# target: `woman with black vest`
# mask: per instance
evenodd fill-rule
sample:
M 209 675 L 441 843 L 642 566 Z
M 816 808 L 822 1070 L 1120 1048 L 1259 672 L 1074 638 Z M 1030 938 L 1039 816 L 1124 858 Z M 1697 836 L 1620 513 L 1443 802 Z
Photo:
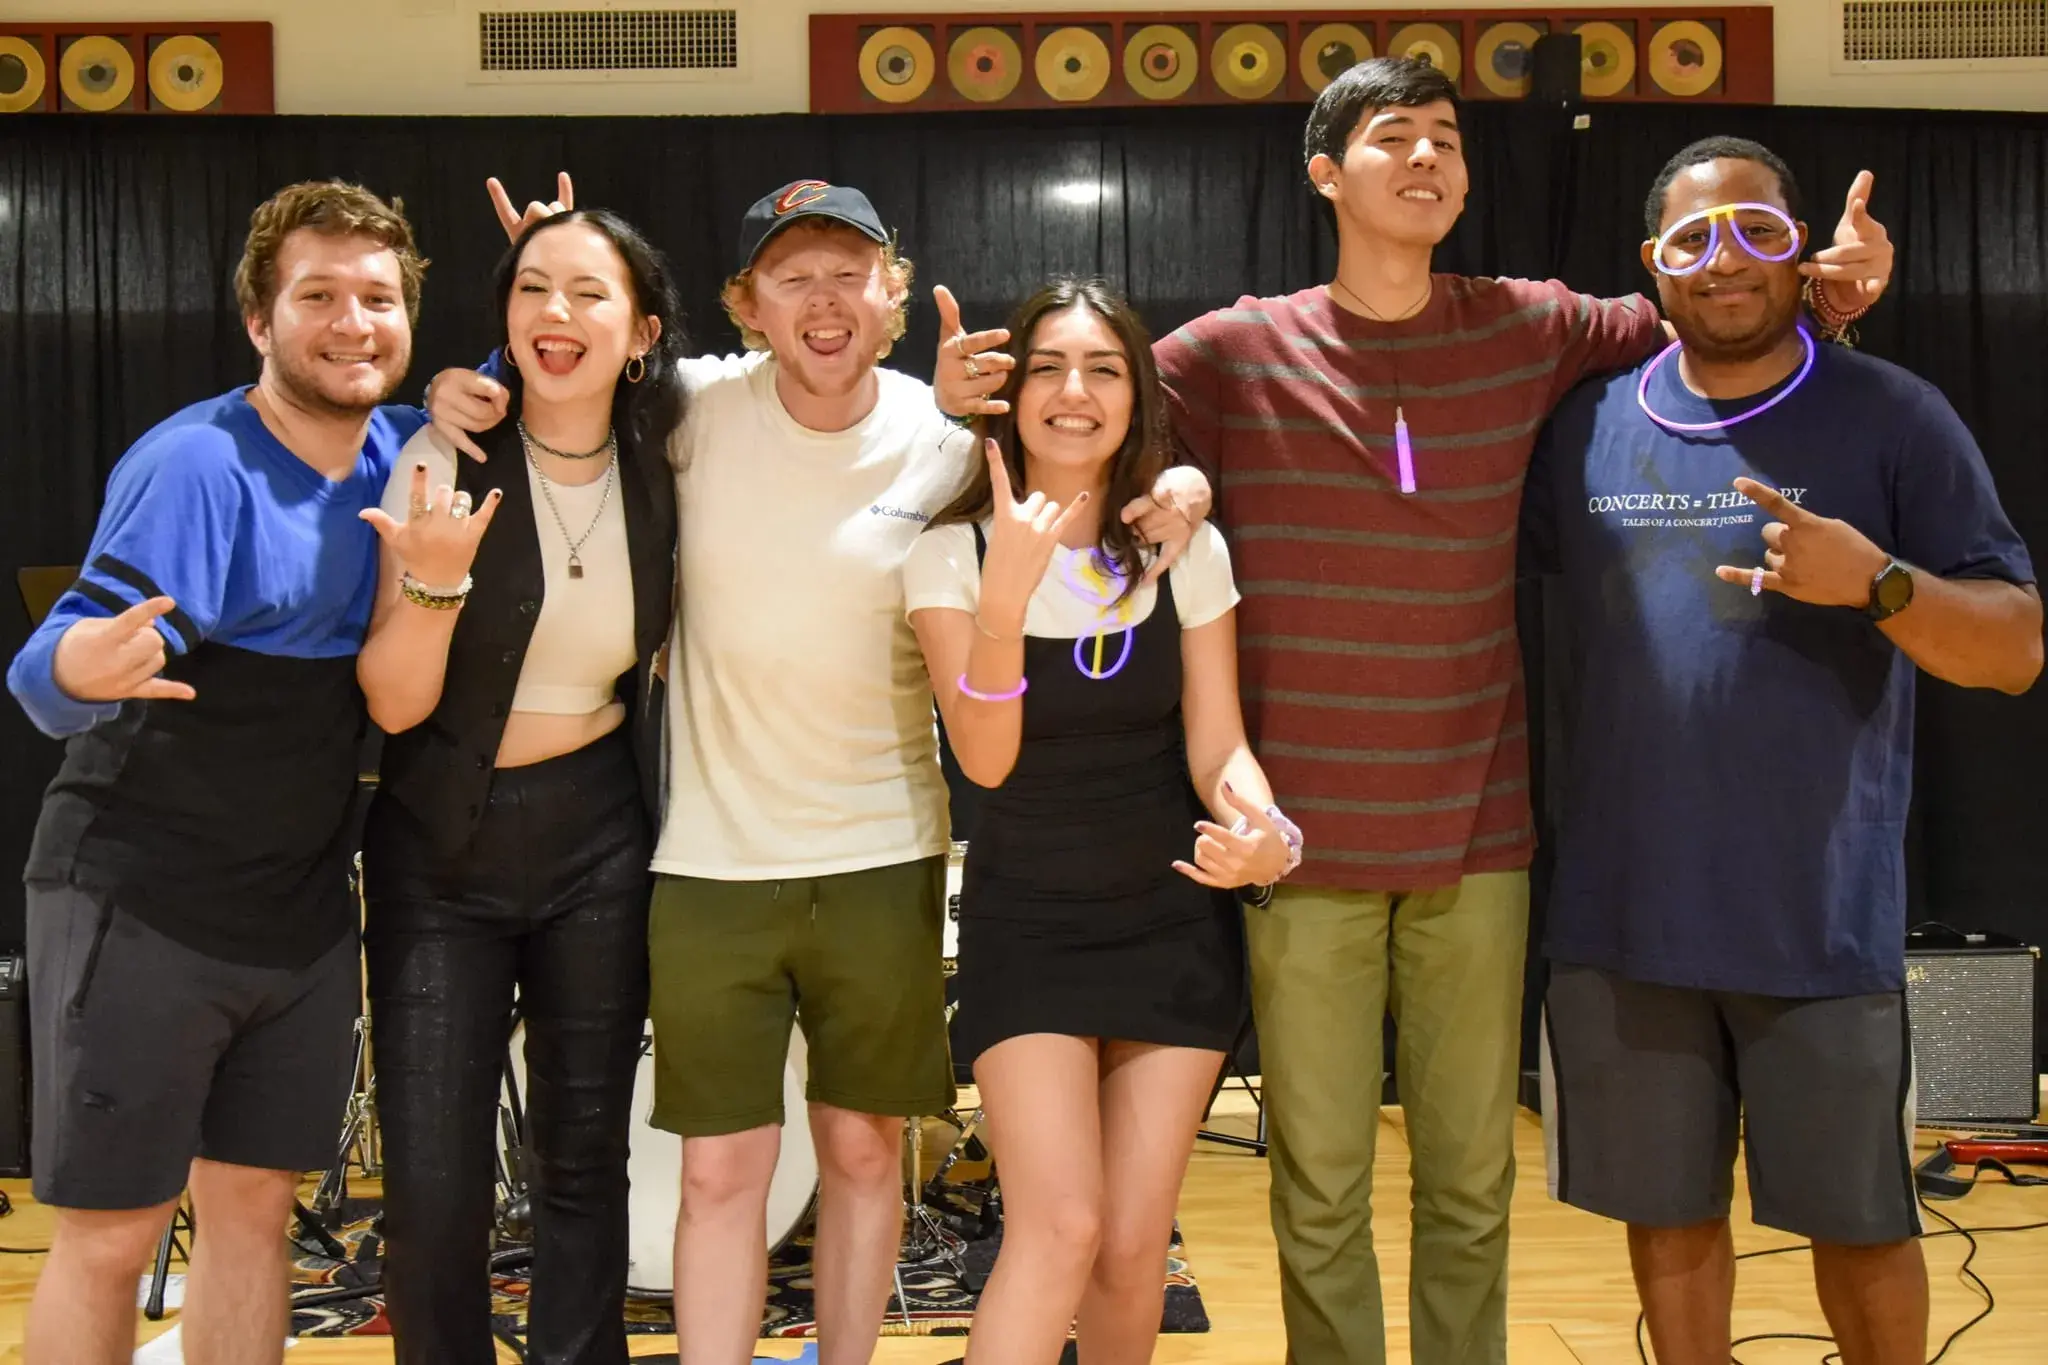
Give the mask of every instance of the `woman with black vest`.
M 622 1310 L 628 1241 L 628 1123 L 646 1012 L 649 863 L 659 810 L 662 702 L 657 681 L 673 618 L 677 507 L 665 442 L 683 415 L 676 300 L 664 263 L 633 229 L 607 212 L 578 210 L 538 220 L 518 237 L 498 273 L 511 417 L 477 438 L 488 461 L 461 460 L 424 431 L 400 455 L 381 511 L 365 512 L 385 540 L 382 585 L 358 670 L 372 717 L 389 735 L 365 838 L 366 946 L 385 1157 L 385 1292 L 401 1365 L 483 1365 L 494 1360 L 488 1258 L 493 1212 L 494 1120 L 515 994 L 524 1023 L 535 1242 L 527 1360 L 555 1365 L 619 1365 L 627 1359 Z

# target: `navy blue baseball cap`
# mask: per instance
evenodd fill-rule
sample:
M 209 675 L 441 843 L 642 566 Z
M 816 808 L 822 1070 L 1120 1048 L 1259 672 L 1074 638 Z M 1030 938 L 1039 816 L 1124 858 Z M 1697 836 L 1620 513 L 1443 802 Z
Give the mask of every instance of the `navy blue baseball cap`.
M 790 224 L 811 217 L 821 217 L 849 225 L 876 242 L 886 245 L 890 237 L 868 198 L 858 190 L 814 179 L 795 181 L 761 198 L 745 213 L 741 233 L 741 271 L 750 267 L 770 237 Z

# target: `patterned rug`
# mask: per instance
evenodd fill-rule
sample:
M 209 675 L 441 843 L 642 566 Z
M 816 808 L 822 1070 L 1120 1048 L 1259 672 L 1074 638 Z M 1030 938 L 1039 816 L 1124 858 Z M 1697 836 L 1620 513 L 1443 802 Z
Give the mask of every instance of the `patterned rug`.
M 381 1294 L 374 1291 L 381 1277 L 381 1239 L 375 1224 L 380 1201 L 349 1198 L 336 1210 L 334 1235 L 348 1250 L 347 1260 L 333 1259 L 302 1238 L 294 1249 L 294 1307 L 291 1333 L 301 1337 L 382 1336 L 391 1333 Z M 892 1296 L 883 1335 L 964 1336 L 1002 1238 L 999 1226 L 993 1235 L 969 1241 L 957 1265 L 943 1257 L 901 1267 L 902 1301 Z M 809 1222 L 771 1258 L 769 1291 L 761 1336 L 768 1339 L 810 1337 L 815 1327 L 810 1263 L 814 1226 Z M 1207 1333 L 1209 1322 L 1176 1225 L 1165 1271 L 1166 1293 L 1162 1332 Z M 524 1335 L 529 1284 L 523 1269 L 493 1274 L 494 1328 L 505 1334 Z M 667 1300 L 631 1299 L 624 1308 L 629 1335 L 667 1335 L 675 1329 Z

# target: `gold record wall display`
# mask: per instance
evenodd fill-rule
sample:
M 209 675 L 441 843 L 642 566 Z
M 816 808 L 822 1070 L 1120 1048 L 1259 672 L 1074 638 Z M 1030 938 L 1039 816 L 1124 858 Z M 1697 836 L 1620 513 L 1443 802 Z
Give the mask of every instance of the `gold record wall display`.
M 1461 72 L 1461 53 L 1458 37 L 1446 26 L 1433 23 L 1417 23 L 1404 26 L 1394 32 L 1388 43 L 1387 54 L 1425 59 L 1454 82 L 1459 80 Z
M 1065 27 L 1053 32 L 1041 39 L 1034 60 L 1035 75 L 1042 90 L 1053 99 L 1063 102 L 1085 102 L 1099 95 L 1110 79 L 1111 61 L 1107 45 L 1098 34 L 1087 28 Z
M 1243 23 L 1226 28 L 1212 43 L 1210 67 L 1212 78 L 1221 91 L 1237 99 L 1248 100 L 1261 99 L 1277 88 L 1287 75 L 1287 54 L 1283 42 L 1267 24 Z
M 1492 24 L 1481 32 L 1474 49 L 1474 74 L 1482 86 L 1493 95 L 1510 98 L 1524 97 L 1531 88 L 1533 77 L 1533 47 L 1543 33 L 1534 25 L 1518 21 Z
M 1303 37 L 1299 52 L 1299 70 L 1310 92 L 1320 93 L 1337 75 L 1373 55 L 1372 42 L 1358 26 L 1347 23 L 1326 23 L 1313 28 Z
M 1633 88 L 1636 62 L 1634 35 L 1614 22 L 1593 21 L 1577 25 L 1574 30 L 1581 38 L 1581 94 L 1591 97 L 1609 97 L 1628 92 Z
M 192 112 L 206 108 L 218 99 L 224 84 L 225 72 L 221 55 L 211 42 L 197 35 L 181 34 L 169 37 L 156 44 L 148 61 L 148 85 L 153 99 L 162 107 L 178 112 Z
M 1009 96 L 1021 80 L 1023 65 L 1021 50 L 1011 34 L 1000 28 L 983 26 L 962 30 L 948 46 L 948 75 L 953 88 L 964 97 L 979 103 L 997 102 Z
M 73 106 L 87 112 L 105 112 L 122 108 L 132 96 L 135 77 L 134 58 L 128 48 L 115 38 L 102 35 L 88 35 L 76 39 L 64 47 L 58 63 L 60 88 Z
M 17 35 L 0 35 L 0 115 L 40 109 L 46 86 L 46 70 L 42 54 L 37 44 Z
M 1123 66 L 1125 79 L 1131 90 L 1146 100 L 1173 100 L 1185 93 L 1193 84 L 1199 72 L 1199 58 L 1194 40 L 1178 25 L 1152 24 L 1139 29 L 1130 35 L 1125 44 Z
M 930 41 L 916 29 L 902 26 L 891 26 L 876 30 L 863 44 L 858 63 L 861 82 L 868 94 L 886 103 L 899 104 L 916 100 L 930 87 L 936 70 L 936 61 Z
M 1719 38 L 1706 24 L 1693 20 L 1681 20 L 1664 24 L 1651 35 L 1647 50 L 1647 71 L 1653 83 L 1667 94 L 1683 97 L 1696 96 L 1710 91 L 1722 72 L 1723 54 Z

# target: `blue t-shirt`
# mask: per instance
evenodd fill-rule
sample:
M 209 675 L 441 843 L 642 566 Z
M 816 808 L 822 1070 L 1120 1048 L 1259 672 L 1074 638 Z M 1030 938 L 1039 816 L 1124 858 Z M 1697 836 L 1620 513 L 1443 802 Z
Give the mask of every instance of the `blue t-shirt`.
M 1680 436 L 1652 422 L 1637 404 L 1638 370 L 1585 384 L 1561 404 L 1540 443 L 1525 499 L 1523 547 L 1534 566 L 1562 573 L 1574 686 L 1545 950 L 1554 960 L 1599 967 L 1644 982 L 1792 998 L 1902 990 L 1905 895 L 1903 840 L 1910 796 L 1915 666 L 1860 609 L 1812 605 L 1716 579 L 1717 565 L 1760 566 L 1769 516 L 1730 486 L 1741 475 L 1777 488 L 1814 514 L 1845 520 L 1893 556 L 1940 577 L 2034 581 L 2029 554 L 2003 512 L 1982 456 L 1969 432 L 1934 386 L 1887 362 L 1824 343 L 1805 382 L 1774 409 L 1721 431 Z M 1653 374 L 1648 400 L 1659 414 L 1679 423 L 1724 420 L 1783 390 L 1718 404 L 1694 396 L 1679 378 L 1675 354 Z
M 377 505 L 398 451 L 426 419 L 418 409 L 388 406 L 375 412 L 352 474 L 331 482 L 285 448 L 266 427 L 243 388 L 191 405 L 150 430 L 116 463 L 83 570 L 20 652 L 9 671 L 9 685 L 36 726 L 55 737 L 75 734 L 116 715 L 119 704 L 78 702 L 56 689 L 51 664 L 59 636 L 80 618 L 110 616 L 160 593 L 175 598 L 177 609 L 158 620 L 169 652 L 181 656 L 206 640 L 265 655 L 310 659 L 353 655 L 364 640 L 376 589 L 377 538 L 358 513 Z

